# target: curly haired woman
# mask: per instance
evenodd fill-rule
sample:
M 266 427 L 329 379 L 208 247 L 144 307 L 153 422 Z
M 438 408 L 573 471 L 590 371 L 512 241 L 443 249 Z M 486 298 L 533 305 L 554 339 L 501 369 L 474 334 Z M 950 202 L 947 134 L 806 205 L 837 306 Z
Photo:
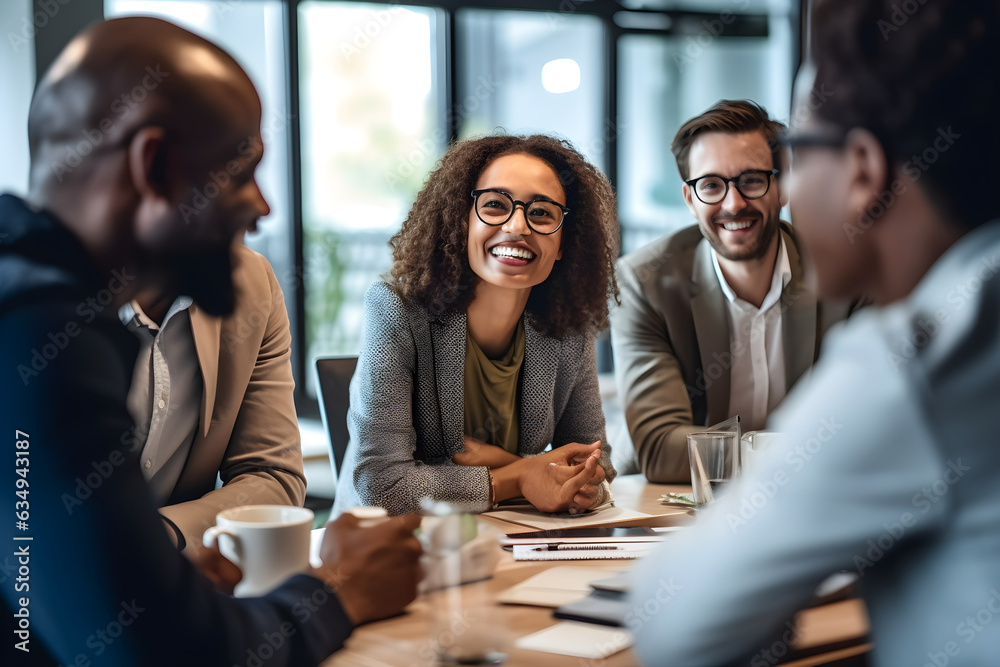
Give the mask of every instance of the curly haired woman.
M 541 135 L 526 136 L 488 136 L 453 144 L 429 178 L 398 233 L 391 240 L 394 262 L 387 282 L 377 281 L 366 293 L 362 348 L 351 388 L 348 422 L 351 437 L 336 495 L 336 512 L 358 505 L 384 506 L 392 515 L 415 510 L 423 496 L 449 501 L 468 511 L 483 512 L 502 500 L 523 496 L 540 510 L 578 512 L 602 503 L 615 472 L 610 462 L 596 372 L 594 335 L 607 325 L 609 299 L 618 299 L 613 265 L 617 255 L 618 231 L 614 194 L 606 178 L 567 142 Z

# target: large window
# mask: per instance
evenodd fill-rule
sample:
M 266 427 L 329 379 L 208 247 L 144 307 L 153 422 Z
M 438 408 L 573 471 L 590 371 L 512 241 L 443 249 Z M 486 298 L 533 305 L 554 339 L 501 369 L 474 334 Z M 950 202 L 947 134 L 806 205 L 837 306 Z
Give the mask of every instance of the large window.
M 597 16 L 583 14 L 468 9 L 457 12 L 459 41 L 455 57 L 458 64 L 458 99 L 454 105 L 459 138 L 489 133 L 501 129 L 509 133 L 554 133 L 568 139 L 599 167 L 606 168 L 606 144 L 602 139 L 607 87 L 603 23 Z
M 299 8 L 300 107 L 302 135 L 302 179 L 307 357 L 358 352 L 363 295 L 368 285 L 391 266 L 387 241 L 398 228 L 425 177 L 447 142 L 447 128 L 443 125 L 442 67 L 435 48 L 442 14 L 434 9 L 348 2 L 303 2 Z
M 766 36 L 717 38 L 711 36 L 712 20 L 724 25 L 720 19 L 703 19 L 702 30 L 684 36 L 641 34 L 624 35 L 618 42 L 619 55 L 618 118 L 623 129 L 618 144 L 619 211 L 623 222 L 622 251 L 629 252 L 657 237 L 694 222 L 681 197 L 681 182 L 669 147 L 676 130 L 688 119 L 704 111 L 720 99 L 753 99 L 767 108 L 772 117 L 786 121 L 791 87 L 791 42 L 789 21 L 776 21 Z
M 592 161 L 607 172 L 617 190 L 624 252 L 692 221 L 680 198 L 680 183 L 668 145 L 679 124 L 721 98 L 753 98 L 778 118 L 786 117 L 797 47 L 793 40 L 799 4 L 790 0 L 468 0 L 410 0 L 409 4 L 315 0 L 106 0 L 106 14 L 151 13 L 172 19 L 228 48 L 249 71 L 264 99 L 266 155 L 259 177 L 273 215 L 247 243 L 267 256 L 281 280 L 293 325 L 293 349 L 300 413 L 316 414 L 311 360 L 317 355 L 357 353 L 360 343 L 363 293 L 392 263 L 387 240 L 398 229 L 423 182 L 451 139 L 498 131 L 554 133 L 570 140 Z

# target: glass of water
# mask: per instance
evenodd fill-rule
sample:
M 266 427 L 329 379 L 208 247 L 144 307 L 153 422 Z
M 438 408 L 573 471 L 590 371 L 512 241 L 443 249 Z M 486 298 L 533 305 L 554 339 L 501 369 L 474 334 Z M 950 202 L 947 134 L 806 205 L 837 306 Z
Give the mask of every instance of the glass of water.
M 735 432 L 709 431 L 689 434 L 687 438 L 692 480 L 693 497 L 698 506 L 704 506 L 716 500 L 726 486 L 739 473 L 739 443 Z
M 741 439 L 740 469 L 742 474 L 747 474 L 754 468 L 756 458 L 769 446 L 780 437 L 779 433 L 772 431 L 751 431 L 744 434 Z

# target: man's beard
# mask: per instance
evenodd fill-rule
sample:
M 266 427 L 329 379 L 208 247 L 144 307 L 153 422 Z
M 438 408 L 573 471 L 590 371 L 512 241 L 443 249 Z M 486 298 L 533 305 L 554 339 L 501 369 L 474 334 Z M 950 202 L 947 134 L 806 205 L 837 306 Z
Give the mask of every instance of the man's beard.
M 758 215 L 755 223 L 759 228 L 756 241 L 750 246 L 740 246 L 735 249 L 731 249 L 724 244 L 715 225 L 729 218 L 718 216 L 710 222 L 708 230 L 702 229 L 703 234 L 718 255 L 730 261 L 750 261 L 763 258 L 767 253 L 771 244 L 777 233 L 779 226 L 778 222 L 780 211 L 773 211 L 766 222 L 763 215 Z

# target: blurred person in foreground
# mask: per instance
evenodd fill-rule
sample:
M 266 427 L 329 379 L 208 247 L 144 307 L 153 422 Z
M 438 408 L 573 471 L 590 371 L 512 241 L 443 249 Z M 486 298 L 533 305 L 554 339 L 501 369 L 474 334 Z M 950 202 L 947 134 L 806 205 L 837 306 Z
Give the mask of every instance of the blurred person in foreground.
M 767 426 L 786 435 L 784 441 L 767 449 L 752 470 L 699 517 L 697 526 L 639 564 L 632 577 L 634 607 L 641 611 L 663 579 L 671 585 L 668 597 L 660 590 L 656 613 L 633 621 L 638 656 L 648 665 L 774 664 L 776 639 L 784 646 L 795 637 L 785 626 L 824 577 L 840 569 L 856 572 L 870 619 L 874 665 L 992 665 L 1000 651 L 1000 592 L 1000 449 L 997 445 L 1000 365 L 1000 206 L 991 194 L 1000 180 L 1000 138 L 996 118 L 1000 87 L 988 64 L 1000 61 L 1000 5 L 943 0 L 912 3 L 909 16 L 888 0 L 825 0 L 814 7 L 814 51 L 797 76 L 788 143 L 793 153 L 789 195 L 796 227 L 815 265 L 820 294 L 843 299 L 869 294 L 877 304 L 831 331 L 814 372 L 790 395 Z
M 272 665 L 314 665 L 341 646 L 356 624 L 398 613 L 416 594 L 419 546 L 412 534 L 418 518 L 404 517 L 363 531 L 352 516 L 329 525 L 322 548 L 323 565 L 295 576 L 265 597 L 236 600 L 218 592 L 173 545 L 130 447 L 133 424 L 125 407 L 137 342 L 117 318 L 117 308 L 147 288 L 189 295 L 207 314 L 224 315 L 233 309 L 232 255 L 235 238 L 269 210 L 253 176 L 262 154 L 260 101 L 249 78 L 227 53 L 193 34 L 157 19 L 129 18 L 99 23 L 69 42 L 40 83 L 28 114 L 31 155 L 30 191 L 26 200 L 7 195 L 0 198 L 0 390 L 3 400 L 0 422 L 13 450 L 5 491 L 23 490 L 20 524 L 6 521 L 0 535 L 30 572 L 26 583 L 7 576 L 1 586 L 5 617 L 26 635 L 4 633 L 5 665 L 40 661 L 46 650 L 62 664 L 145 665 L 231 665 L 265 659 Z M 108 115 L 122 95 L 138 89 L 127 114 Z M 228 183 L 212 185 L 211 174 L 222 169 L 233 176 Z M 93 634 L 115 624 L 118 633 Z
M 362 349 L 352 383 L 348 422 L 351 438 L 336 496 L 335 512 L 360 504 L 384 506 L 392 514 L 416 510 L 423 496 L 455 503 L 467 511 L 481 512 L 504 500 L 522 496 L 542 511 L 583 511 L 605 501 L 613 474 L 598 386 L 594 334 L 607 325 L 609 299 L 617 297 L 614 270 L 618 233 L 614 194 L 606 178 L 567 142 L 543 135 L 522 137 L 497 135 L 457 142 L 447 152 L 422 189 L 400 231 L 391 240 L 394 261 L 388 282 L 377 281 L 366 293 Z

